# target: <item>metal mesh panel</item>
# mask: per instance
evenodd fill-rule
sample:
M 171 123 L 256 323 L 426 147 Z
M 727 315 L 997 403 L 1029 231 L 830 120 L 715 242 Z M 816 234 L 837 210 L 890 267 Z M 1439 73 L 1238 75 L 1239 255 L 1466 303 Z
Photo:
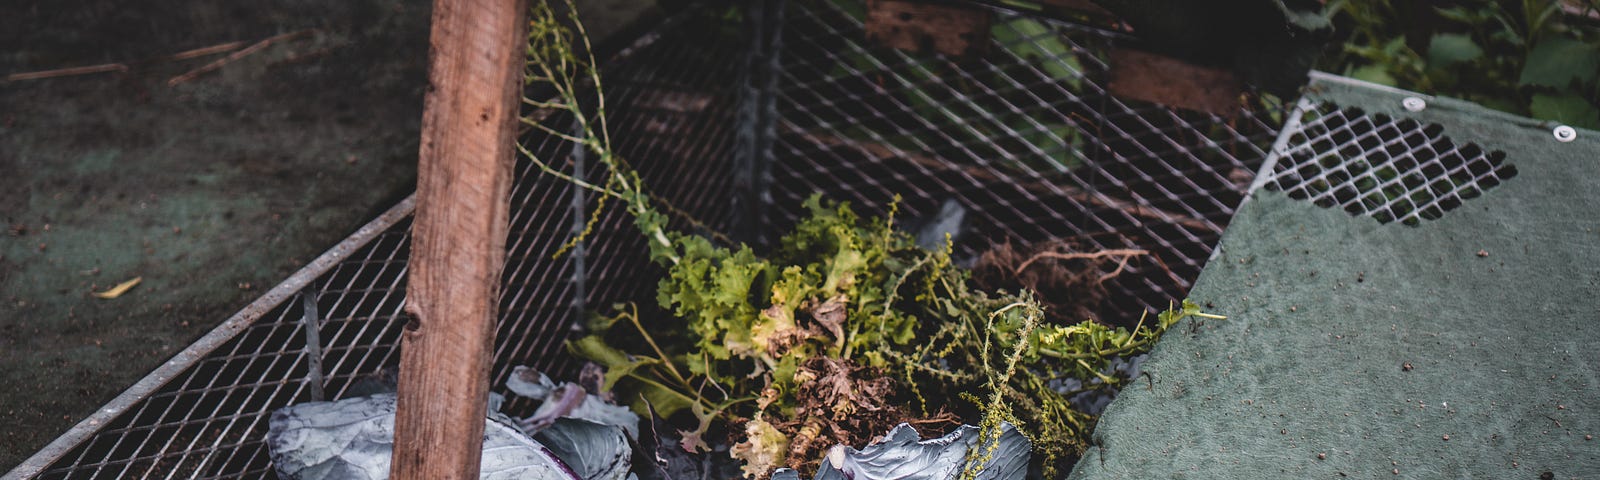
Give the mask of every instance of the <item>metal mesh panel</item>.
M 1130 322 L 1147 309 L 1162 308 L 1185 295 L 1251 181 L 1275 135 L 1275 121 L 1246 109 L 1229 119 L 1113 97 L 1106 90 L 1108 50 L 1124 38 L 1116 34 L 999 10 L 993 27 L 994 47 L 982 58 L 962 59 L 876 47 L 864 42 L 860 11 L 854 4 L 824 1 L 792 4 L 784 30 L 783 71 L 778 100 L 781 113 L 774 155 L 771 210 L 779 230 L 802 214 L 796 206 L 813 191 L 880 211 L 896 194 L 904 198 L 900 211 L 911 217 L 931 215 L 952 198 L 967 208 L 968 232 L 955 245 L 958 256 L 973 257 L 998 242 L 1031 242 L 1057 238 L 1076 240 L 1086 248 L 1145 248 L 1160 260 L 1131 266 L 1107 285 L 1113 303 L 1102 308 L 1101 319 Z
M 1109 287 L 1122 300 L 1105 314 L 1126 317 L 1182 297 L 1203 264 L 1275 135 L 1274 121 L 1247 110 L 1226 118 L 1111 97 L 1104 88 L 1107 49 L 1122 39 L 1115 34 L 999 11 L 994 55 L 968 61 L 875 48 L 862 42 L 861 25 L 850 4 L 810 2 L 789 5 L 783 25 L 768 194 L 756 220 L 768 237 L 799 219 L 801 200 L 816 191 L 880 214 L 894 195 L 903 195 L 902 211 L 909 217 L 930 214 L 951 198 L 967 207 L 970 226 L 956 246 L 959 255 L 973 256 L 997 242 L 1072 238 L 1091 248 L 1143 247 L 1157 253 L 1160 262 L 1133 265 Z M 41 453 L 53 458 L 41 478 L 254 478 L 272 475 L 263 441 L 269 412 L 289 404 L 344 395 L 357 380 L 397 364 L 408 245 L 409 210 L 402 209 L 378 234 L 328 253 L 332 266 L 247 317 L 215 343 L 197 343 L 177 358 L 194 364 L 108 406 L 103 424 L 81 426 L 84 441 Z M 657 197 L 674 207 L 674 229 L 730 232 L 741 219 L 735 202 L 740 92 L 743 44 L 739 26 L 714 13 L 692 12 L 670 20 L 609 63 L 604 74 L 612 137 L 621 156 L 636 166 Z M 646 262 L 644 244 L 624 211 L 607 207 L 589 238 L 566 257 L 551 258 L 602 204 L 522 161 L 517 168 L 492 382 L 500 386 L 513 365 L 526 364 L 561 374 L 575 365 L 561 347 L 584 311 L 619 301 L 650 302 L 660 270 Z M 530 133 L 523 144 L 571 174 L 594 177 L 593 161 L 564 141 Z M 1071 58 L 1040 57 L 1041 44 L 1067 44 Z M 559 130 L 573 119 L 555 114 L 541 120 Z M 530 405 L 513 400 L 510 413 L 527 414 Z
M 280 406 L 309 399 L 308 347 L 305 338 L 305 295 L 315 295 L 322 317 L 323 361 L 326 386 L 338 391 L 354 376 L 375 370 L 392 352 L 397 336 L 408 222 L 400 222 L 345 259 L 311 287 L 270 310 L 229 341 L 221 344 L 166 386 L 136 403 L 43 473 L 40 478 L 133 478 L 258 477 L 266 474 L 262 441 L 267 411 Z
M 409 239 L 409 208 L 405 219 L 349 252 L 331 252 L 339 263 L 260 316 L 227 342 L 190 352 L 203 358 L 96 429 L 84 442 L 68 450 L 40 474 L 38 478 L 257 478 L 273 475 L 263 440 L 271 410 L 314 399 L 319 385 L 328 399 L 338 398 L 359 380 L 397 364 Z M 717 197 L 727 190 L 726 160 L 733 136 L 731 79 L 737 78 L 737 44 L 728 38 L 733 32 L 681 18 L 625 54 L 605 71 L 618 150 L 637 166 L 661 199 L 696 212 L 704 219 L 728 218 Z M 579 191 L 521 161 L 514 185 L 492 382 L 501 385 L 513 366 L 522 364 L 561 373 L 572 366 L 562 346 L 583 306 L 635 299 L 653 283 L 631 224 L 618 211 L 605 215 L 588 246 L 558 260 L 551 257 L 583 223 L 594 202 L 579 195 Z M 542 135 L 530 135 L 523 143 L 542 157 L 571 170 L 579 166 L 571 144 Z M 319 344 L 308 349 L 306 325 L 307 297 L 314 299 Z M 556 127 L 571 124 L 571 118 L 555 114 L 544 121 Z M 513 401 L 505 407 L 515 413 L 528 414 L 530 405 Z M 320 360 L 321 372 L 311 370 L 312 358 Z
M 1506 161 L 1503 151 L 1487 150 L 1471 142 L 1459 143 L 1444 135 L 1443 126 L 1380 114 L 1368 115 L 1356 108 L 1343 109 L 1326 104 L 1298 108 L 1299 129 L 1286 133 L 1288 141 L 1277 156 L 1266 186 L 1296 199 L 1307 200 L 1325 208 L 1339 208 L 1353 215 L 1367 215 L 1383 223 L 1397 221 L 1414 227 L 1424 220 L 1434 220 L 1517 174 L 1515 166 Z

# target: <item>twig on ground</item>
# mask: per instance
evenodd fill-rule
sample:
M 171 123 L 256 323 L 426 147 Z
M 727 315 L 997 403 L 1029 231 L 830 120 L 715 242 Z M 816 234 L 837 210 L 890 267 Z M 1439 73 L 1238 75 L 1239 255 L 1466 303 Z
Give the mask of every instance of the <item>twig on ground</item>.
M 122 63 L 122 62 L 30 72 L 11 74 L 4 78 L 5 82 L 42 79 L 110 72 L 125 72 L 130 70 L 130 65 L 143 65 L 182 60 L 226 52 L 238 49 L 244 46 L 246 42 L 236 41 L 188 50 L 165 56 L 132 62 Z
M 158 62 L 184 60 L 209 55 L 229 52 L 243 47 L 247 44 L 243 41 L 234 41 L 221 44 L 189 50 L 151 60 L 151 63 Z
M 124 72 L 130 68 L 124 63 L 112 63 L 97 65 L 57 69 L 13 74 L 7 75 L 4 80 L 8 82 L 51 78 L 109 72 Z
M 308 29 L 278 35 L 261 40 L 241 50 L 235 52 L 227 56 L 185 73 L 171 78 L 166 84 L 170 87 L 183 83 L 220 68 L 228 64 L 264 49 L 274 43 L 295 39 L 311 33 L 315 30 Z

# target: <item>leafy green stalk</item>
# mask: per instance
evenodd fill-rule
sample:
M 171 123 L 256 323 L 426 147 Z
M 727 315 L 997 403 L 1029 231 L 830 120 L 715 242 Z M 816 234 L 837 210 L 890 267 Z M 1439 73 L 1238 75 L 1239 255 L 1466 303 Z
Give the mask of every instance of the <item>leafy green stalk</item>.
M 948 240 L 945 248 L 929 252 L 894 227 L 894 206 L 884 218 L 861 218 L 848 206 L 812 197 L 802 206 L 810 213 L 782 238 L 775 250 L 762 256 L 745 246 L 723 247 L 705 238 L 668 230 L 665 202 L 655 202 L 638 175 L 613 150 L 606 132 L 604 95 L 581 23 L 569 31 L 546 3 L 535 7 L 529 42 L 528 78 L 549 85 L 556 93 L 550 101 L 523 100 L 533 108 L 569 112 L 578 124 L 577 134 L 558 131 L 531 117 L 523 123 L 594 152 L 602 168 L 599 182 L 571 176 L 524 147 L 518 146 L 544 173 L 621 203 L 647 242 L 651 259 L 667 270 L 657 289 L 657 303 L 674 318 L 647 327 L 636 306 L 616 306 L 612 315 L 591 319 L 588 336 L 568 343 L 571 353 L 606 366 L 605 383 L 643 414 L 673 415 L 686 412 L 696 418 L 694 428 L 682 431 L 685 448 L 706 449 L 702 436 L 720 424 L 746 437 L 733 451 L 753 464 L 747 471 L 759 476 L 780 464 L 805 465 L 815 459 L 783 457 L 809 455 L 823 422 L 847 423 L 869 417 L 881 423 L 928 417 L 930 403 L 981 420 L 983 442 L 968 461 L 969 472 L 981 470 L 999 437 L 1001 422 L 1009 422 L 1030 438 L 1050 475 L 1058 463 L 1083 449 L 1094 417 L 1073 410 L 1067 396 L 1048 385 L 1065 376 L 1084 380 L 1085 389 L 1113 388 L 1123 380 L 1104 373 L 1112 357 L 1145 352 L 1163 332 L 1185 316 L 1202 315 L 1191 303 L 1160 316 L 1156 325 L 1127 331 L 1088 321 L 1070 327 L 1043 323 L 1043 308 L 1030 292 L 982 292 L 970 288 L 970 272 L 954 265 Z M 924 391 L 960 392 L 944 402 L 929 402 Z M 870 438 L 881 431 L 863 431 L 850 438 Z

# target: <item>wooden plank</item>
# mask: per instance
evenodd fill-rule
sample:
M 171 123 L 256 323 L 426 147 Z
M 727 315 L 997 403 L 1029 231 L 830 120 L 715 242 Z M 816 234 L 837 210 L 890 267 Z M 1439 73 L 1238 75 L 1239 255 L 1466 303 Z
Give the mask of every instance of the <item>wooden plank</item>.
M 527 29 L 527 0 L 435 0 L 432 14 L 429 78 L 421 127 L 416 213 L 413 228 L 406 308 L 414 319 L 403 334 L 392 475 L 394 479 L 477 479 L 480 465 L 488 380 L 508 217 L 508 203 L 514 156 L 514 128 L 519 107 Z
M 1147 101 L 1173 107 L 1210 113 L 1225 117 L 1232 117 L 1240 112 L 1242 104 L 1243 82 L 1230 70 L 1196 65 L 1165 56 L 1127 48 L 1118 48 L 1111 52 L 1109 91 L 1117 96 Z
M 905 0 L 869 0 L 865 25 L 867 40 L 903 50 L 912 51 L 933 50 L 950 56 L 971 56 L 986 53 L 990 40 L 991 11 L 984 9 Z

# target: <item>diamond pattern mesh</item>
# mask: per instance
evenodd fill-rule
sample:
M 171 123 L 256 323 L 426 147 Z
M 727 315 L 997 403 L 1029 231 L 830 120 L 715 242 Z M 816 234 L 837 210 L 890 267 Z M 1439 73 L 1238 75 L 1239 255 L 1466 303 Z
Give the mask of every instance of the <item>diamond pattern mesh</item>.
M 38 478 L 257 478 L 273 476 L 264 441 L 270 411 L 312 399 L 310 359 L 319 350 L 326 398 L 340 398 L 355 382 L 398 364 L 398 340 L 406 320 L 402 312 L 409 241 L 409 217 L 352 252 L 303 291 L 270 310 L 229 341 L 206 353 L 198 363 L 137 403 L 52 464 Z M 727 215 L 717 197 L 727 191 L 734 97 L 731 79 L 737 78 L 737 44 L 725 38 L 730 31 L 680 20 L 668 25 L 658 38 L 606 69 L 612 124 L 619 151 L 637 165 L 658 196 L 705 219 L 725 219 L 710 226 L 725 229 Z M 641 273 L 643 245 L 618 211 L 605 216 L 583 254 L 551 259 L 594 205 L 563 182 L 540 174 L 529 162 L 520 161 L 513 191 L 499 327 L 496 340 L 493 385 L 501 385 L 514 365 L 526 365 L 561 373 L 573 366 L 562 345 L 581 311 L 574 306 L 634 299 L 654 285 L 654 276 Z M 573 169 L 570 143 L 531 133 L 523 143 L 543 157 Z M 303 320 L 306 296 L 313 296 L 318 314 L 320 349 L 308 348 Z M 525 415 L 531 413 L 530 405 L 513 401 L 504 408 Z M 544 121 L 551 125 L 569 125 L 572 118 L 555 114 Z
M 1353 215 L 1367 215 L 1383 223 L 1397 222 L 1416 227 L 1423 220 L 1434 220 L 1517 174 L 1515 166 L 1506 161 L 1504 152 L 1487 150 L 1471 142 L 1459 143 L 1444 135 L 1443 126 L 1380 114 L 1367 115 L 1358 109 L 1339 109 L 1329 104 L 1302 109 L 1300 129 L 1288 133 L 1288 143 L 1279 154 L 1266 187 L 1326 208 L 1339 208 Z
M 992 32 L 997 45 L 981 58 L 961 59 L 875 47 L 864 42 L 859 7 L 839 2 L 795 2 L 785 25 L 779 98 L 780 120 L 773 170 L 772 209 L 778 229 L 795 221 L 802 212 L 792 207 L 814 191 L 880 212 L 896 194 L 902 197 L 901 211 L 908 217 L 931 216 L 948 199 L 966 206 L 968 227 L 955 245 L 958 256 L 974 257 L 998 242 L 1026 243 L 1057 238 L 1075 240 L 1086 248 L 1145 248 L 1160 260 L 1131 266 L 1107 286 L 1113 302 L 1100 312 L 1103 320 L 1132 322 L 1144 310 L 1162 308 L 1185 295 L 1251 181 L 1276 133 L 1273 119 L 1245 109 L 1230 119 L 1112 97 L 1105 89 L 1108 50 L 1120 39 L 1114 34 L 998 10 Z
M 862 43 L 860 6 L 840 2 L 797 2 L 789 6 L 783 27 L 776 130 L 761 224 L 769 238 L 798 220 L 801 200 L 815 192 L 854 203 L 864 212 L 881 213 L 897 194 L 906 219 L 929 215 L 950 199 L 966 207 L 968 224 L 955 246 L 959 255 L 974 256 L 996 243 L 1068 238 L 1092 248 L 1142 247 L 1156 253 L 1159 261 L 1133 265 L 1108 288 L 1121 301 L 1101 314 L 1123 319 L 1183 297 L 1241 199 L 1275 134 L 1273 115 L 1244 110 L 1229 118 L 1111 97 L 1105 90 L 1106 50 L 1121 39 L 1115 34 L 998 11 L 994 48 L 986 58 L 963 60 L 883 49 Z M 336 266 L 214 348 L 192 351 L 201 359 L 59 456 L 40 478 L 257 478 L 272 475 L 263 440 L 269 412 L 277 408 L 314 399 L 316 390 L 338 399 L 359 380 L 397 364 L 409 239 L 407 219 L 344 255 Z M 676 208 L 675 229 L 729 233 L 736 218 L 733 198 L 742 39 L 739 26 L 715 14 L 690 12 L 673 18 L 606 66 L 611 135 L 621 156 L 638 168 L 655 195 Z M 588 241 L 561 259 L 551 258 L 600 204 L 522 161 L 516 169 L 493 380 L 499 386 L 513 365 L 526 364 L 561 374 L 576 366 L 562 348 L 583 310 L 632 299 L 649 306 L 660 270 L 646 263 L 643 244 L 624 212 L 606 208 Z M 575 175 L 593 176 L 593 167 L 566 142 L 529 132 L 523 144 Z M 542 121 L 560 130 L 572 119 L 553 114 Z M 317 344 L 307 344 L 308 321 L 317 325 Z M 514 401 L 506 408 L 525 415 L 532 406 Z

